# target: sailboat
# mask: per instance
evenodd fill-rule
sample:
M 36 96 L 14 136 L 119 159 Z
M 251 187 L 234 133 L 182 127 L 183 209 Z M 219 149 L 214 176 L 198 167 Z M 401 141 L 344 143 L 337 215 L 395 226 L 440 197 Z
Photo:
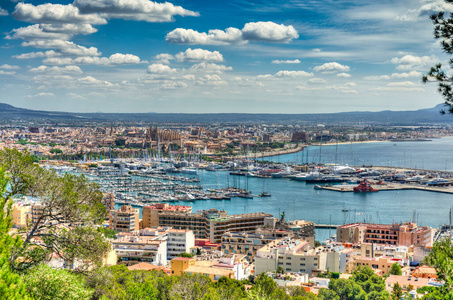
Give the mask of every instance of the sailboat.
M 267 183 L 267 188 L 265 191 L 264 186 L 264 181 L 263 184 L 263 190 L 260 195 L 262 197 L 270 197 L 271 195 L 269 191 L 269 186 Z

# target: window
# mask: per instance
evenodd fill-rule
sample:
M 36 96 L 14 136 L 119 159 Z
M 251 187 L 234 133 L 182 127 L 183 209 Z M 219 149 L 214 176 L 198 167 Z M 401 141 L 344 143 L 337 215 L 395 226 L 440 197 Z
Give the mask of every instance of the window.
M 290 266 L 292 264 L 290 263 L 286 263 L 287 266 Z
M 305 266 L 304 262 L 303 265 L 301 262 L 300 266 Z

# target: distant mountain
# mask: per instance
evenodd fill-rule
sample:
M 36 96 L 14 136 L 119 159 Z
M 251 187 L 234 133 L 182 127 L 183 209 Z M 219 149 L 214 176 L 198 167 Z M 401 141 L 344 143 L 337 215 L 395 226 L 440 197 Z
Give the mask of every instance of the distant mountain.
M 152 112 L 144 113 L 81 113 L 61 112 L 41 111 L 18 108 L 8 104 L 0 103 L 0 122 L 8 122 L 8 120 L 17 119 L 27 121 L 50 121 L 72 123 L 84 121 L 93 122 L 129 122 L 134 123 L 138 122 L 159 123 L 189 123 L 196 124 L 219 123 L 271 123 L 294 124 L 354 124 L 387 125 L 416 125 L 439 124 L 453 124 L 453 115 L 441 115 L 440 112 L 446 105 L 440 104 L 432 108 L 409 111 L 396 111 L 362 112 L 358 111 L 354 112 L 329 113 L 321 114 L 260 114 L 238 113 L 189 114 L 181 113 L 156 113 Z

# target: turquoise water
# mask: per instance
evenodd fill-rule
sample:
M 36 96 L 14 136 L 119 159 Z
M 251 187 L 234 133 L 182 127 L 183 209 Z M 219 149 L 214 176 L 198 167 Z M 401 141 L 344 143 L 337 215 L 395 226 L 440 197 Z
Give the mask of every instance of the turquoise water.
M 292 162 L 303 163 L 307 162 L 307 153 L 308 155 L 308 162 L 345 164 L 358 166 L 363 165 L 390 166 L 446 171 L 444 170 L 453 171 L 453 137 L 444 137 L 446 138 L 434 139 L 429 142 L 385 142 L 327 145 L 322 147 L 316 146 L 309 146 L 305 150 L 298 153 L 265 158 L 265 160 L 270 160 L 278 162 Z
M 385 191 L 367 194 L 343 193 L 324 190 L 314 190 L 313 185 L 287 179 L 271 179 L 239 177 L 230 175 L 225 171 L 209 172 L 200 170 L 198 175 L 204 188 L 219 188 L 233 185 L 243 187 L 247 185 L 254 195 L 260 194 L 264 190 L 268 190 L 273 196 L 264 198 L 256 197 L 252 199 L 234 198 L 230 200 L 204 200 L 193 202 L 176 202 L 176 204 L 193 206 L 193 211 L 214 208 L 226 210 L 230 214 L 257 212 L 266 212 L 277 216 L 285 210 L 287 220 L 302 219 L 324 224 L 341 224 L 358 221 L 386 223 L 410 221 L 415 216 L 419 225 L 437 227 L 448 222 L 448 211 L 453 205 L 453 195 L 420 191 Z M 380 162 L 388 161 L 390 166 L 403 166 L 429 169 L 446 170 L 453 170 L 453 138 L 449 137 L 428 142 L 414 142 L 353 144 L 352 151 L 356 160 L 365 164 L 384 165 Z M 351 151 L 351 144 L 346 145 L 338 145 L 337 158 L 339 163 L 347 162 L 347 153 Z M 323 147 L 323 159 L 334 162 L 336 145 Z M 295 161 L 295 156 L 301 162 L 302 153 L 292 154 L 271 158 L 275 161 Z M 319 157 L 319 147 L 308 147 L 309 159 Z M 329 230 L 317 230 L 317 240 L 323 240 L 329 236 Z M 346 208 L 350 212 L 341 212 Z M 345 160 L 340 162 L 340 157 Z M 336 231 L 332 230 L 331 235 Z

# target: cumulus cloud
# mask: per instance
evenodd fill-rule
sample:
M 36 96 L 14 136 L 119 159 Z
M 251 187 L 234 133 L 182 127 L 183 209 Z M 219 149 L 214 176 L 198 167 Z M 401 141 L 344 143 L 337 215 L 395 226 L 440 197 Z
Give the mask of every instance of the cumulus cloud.
M 273 76 L 277 78 L 292 77 L 309 77 L 313 76 L 313 73 L 309 73 L 304 71 L 293 71 L 281 70 L 283 71 L 279 71 Z
M 62 53 L 66 55 L 77 56 L 100 56 L 101 54 L 96 47 L 92 47 L 88 48 L 74 43 L 70 41 L 60 40 L 31 40 L 33 41 L 24 42 L 20 45 L 27 47 L 31 47 L 49 49 L 57 49 Z
M 294 59 L 296 60 L 273 60 L 272 63 L 275 64 L 298 64 L 302 62 L 298 59 Z
M 339 73 L 335 76 L 345 78 L 349 78 L 352 76 L 350 74 L 346 73 Z
M 224 45 L 245 43 L 249 41 L 257 41 L 281 43 L 287 43 L 299 37 L 297 30 L 291 25 L 287 26 L 282 24 L 277 24 L 273 22 L 249 22 L 251 23 L 246 23 L 242 29 L 231 27 L 224 30 L 215 29 L 213 30 L 209 30 L 208 33 L 200 32 L 190 29 L 178 28 L 167 34 L 166 41 L 171 43 L 188 44 L 213 45 Z
M 54 74 L 67 73 L 76 73 L 80 74 L 83 73 L 80 67 L 72 65 L 67 66 L 63 67 L 54 66 L 52 67 L 42 65 L 38 67 L 30 69 L 30 72 L 37 73 L 50 73 Z
M 187 84 L 181 81 L 165 81 L 161 86 L 160 88 L 163 89 L 171 89 L 184 88 L 188 86 Z
M 404 14 L 396 17 L 396 20 L 403 21 L 414 21 L 420 18 L 425 18 L 425 19 L 433 14 L 437 13 L 441 11 L 453 12 L 453 5 L 443 0 L 426 0 L 427 3 L 424 4 L 420 7 L 416 9 L 410 9 Z
M 174 21 L 173 15 L 186 16 L 199 16 L 199 13 L 188 10 L 180 6 L 176 6 L 168 2 L 158 3 L 146 0 L 79 0 L 75 0 L 74 5 L 84 14 L 98 14 L 108 19 L 121 19 L 142 21 L 151 22 L 167 22 Z
M 4 8 L 3 10 L 0 6 L 0 16 L 5 16 L 9 15 L 8 10 L 7 12 Z
M 193 65 L 190 69 L 192 71 L 199 71 L 215 73 L 221 73 L 225 71 L 229 71 L 233 69 L 233 68 L 228 66 L 211 63 L 202 62 L 202 63 L 197 64 Z
M 15 8 L 14 12 L 11 14 L 18 20 L 31 23 L 44 23 L 48 24 L 61 23 L 73 23 L 78 24 L 82 23 L 93 24 L 105 24 L 107 23 L 106 19 L 96 14 L 81 14 L 78 8 L 72 5 L 51 4 L 49 3 L 36 6 L 24 3 L 18 3 Z
M 115 86 L 115 85 L 107 81 L 100 80 L 95 78 L 91 76 L 89 76 L 82 78 L 78 79 L 78 82 L 83 84 L 91 86 L 106 87 L 110 87 Z
M 348 72 L 350 69 L 350 67 L 345 65 L 342 65 L 336 62 L 329 62 L 329 63 L 322 64 L 324 65 L 314 67 L 314 71 L 319 72 L 327 73 L 342 72 Z
M 32 95 L 28 95 L 25 97 L 30 98 L 45 97 L 52 97 L 56 96 L 52 93 L 49 93 L 43 92 L 41 93 L 40 93 Z
M 415 83 L 409 81 L 405 81 L 403 82 L 396 82 L 388 83 L 388 86 L 395 87 L 410 87 L 415 85 Z
M 16 70 L 21 68 L 18 66 L 6 64 L 2 64 L 4 65 L 0 65 L 0 69 L 9 70 Z
M 206 74 L 208 75 L 198 78 L 197 83 L 199 85 L 210 85 L 215 86 L 224 85 L 228 84 L 219 76 L 215 74 L 213 75 Z
M 242 30 L 243 36 L 245 40 L 255 41 L 276 42 L 286 43 L 290 41 L 299 37 L 297 30 L 292 26 L 286 26 L 282 24 L 278 24 L 271 22 L 252 22 L 244 25 L 244 27 Z
M 328 90 L 332 90 L 340 92 L 346 94 L 358 94 L 358 91 L 355 90 L 351 88 L 351 85 L 349 85 L 345 84 L 345 85 L 319 86 L 300 86 L 296 87 L 296 90 L 308 91 L 315 92 L 324 92 Z
M 156 55 L 155 58 L 158 61 L 164 64 L 170 64 L 170 60 L 174 60 L 176 58 L 172 55 L 167 53 L 161 53 L 163 54 Z
M 189 48 L 185 52 L 181 52 L 175 55 L 176 59 L 179 61 L 197 61 L 216 62 L 220 62 L 224 61 L 223 56 L 220 52 L 216 51 L 211 51 L 198 48 L 197 49 L 193 49 Z
M 37 24 L 19 28 L 11 30 L 12 34 L 5 37 L 5 39 L 20 39 L 24 40 L 45 39 L 57 40 L 59 39 L 64 40 L 69 39 L 70 36 L 68 34 L 57 32 L 50 32 L 44 31 L 42 27 L 38 24 Z
M 422 77 L 422 73 L 417 71 L 411 71 L 409 72 L 398 73 L 394 73 L 390 76 L 393 78 L 405 78 L 416 77 L 420 78 Z
M 381 75 L 377 76 L 373 75 L 374 76 L 367 76 L 362 79 L 369 80 L 389 80 L 391 77 L 388 75 Z
M 13 71 L 10 71 L 0 70 L 0 75 L 13 75 L 17 72 Z
M 208 33 L 200 32 L 190 29 L 177 28 L 166 35 L 166 41 L 170 43 L 187 44 L 212 45 L 224 45 L 242 43 L 247 42 L 242 39 L 242 33 L 240 29 L 230 27 L 232 28 L 228 28 L 224 31 L 216 29 L 214 30 L 209 30 Z
M 422 56 L 422 57 L 411 55 L 406 55 L 398 59 L 397 57 L 391 59 L 391 63 L 399 65 L 395 69 L 402 71 L 417 70 L 425 70 L 434 65 L 440 61 L 434 56 Z
M 73 58 L 66 57 L 64 58 L 57 57 L 53 58 L 48 58 L 43 61 L 45 64 L 60 65 L 72 65 L 76 64 L 97 65 L 111 66 L 115 65 L 138 64 L 142 62 L 139 57 L 131 54 L 125 54 L 117 53 L 107 57 L 95 57 L 85 56 Z
M 173 69 L 166 65 L 160 63 L 156 63 L 148 66 L 147 72 L 153 74 L 170 74 L 175 73 L 178 71 L 175 69 Z
M 322 84 L 326 83 L 326 80 L 325 80 L 321 78 L 312 78 L 308 80 L 309 83 L 314 84 Z
M 32 59 L 36 58 L 53 57 L 61 56 L 63 54 L 59 53 L 58 53 L 53 50 L 48 50 L 50 51 L 42 52 L 36 52 L 26 53 L 18 55 L 14 55 L 13 58 L 20 59 Z

